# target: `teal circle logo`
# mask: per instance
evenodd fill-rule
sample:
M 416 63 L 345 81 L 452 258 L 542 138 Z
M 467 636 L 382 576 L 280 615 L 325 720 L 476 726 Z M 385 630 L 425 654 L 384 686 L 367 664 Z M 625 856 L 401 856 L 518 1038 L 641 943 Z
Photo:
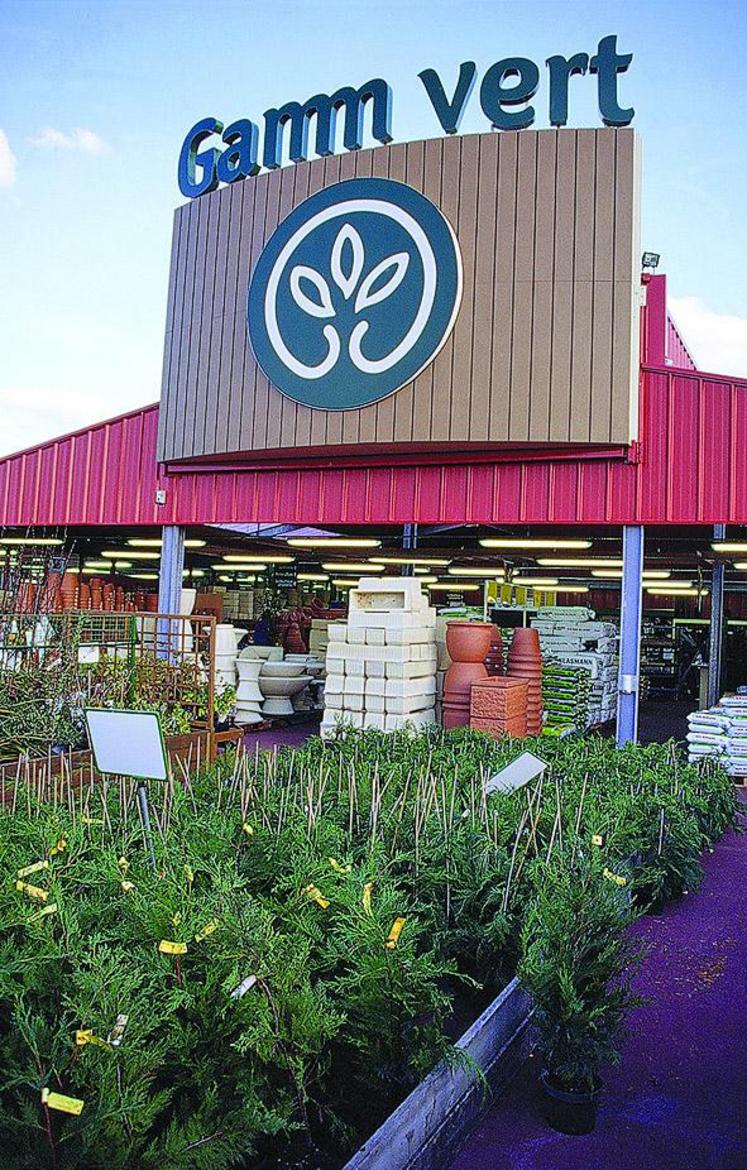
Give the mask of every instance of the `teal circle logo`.
M 383 399 L 414 379 L 434 358 L 453 329 L 461 298 L 462 275 L 459 245 L 448 221 L 431 201 L 409 186 L 386 179 L 362 178 L 331 185 L 306 199 L 279 225 L 262 250 L 251 278 L 248 299 L 248 332 L 257 362 L 274 386 L 289 398 L 314 408 L 333 410 L 355 409 Z

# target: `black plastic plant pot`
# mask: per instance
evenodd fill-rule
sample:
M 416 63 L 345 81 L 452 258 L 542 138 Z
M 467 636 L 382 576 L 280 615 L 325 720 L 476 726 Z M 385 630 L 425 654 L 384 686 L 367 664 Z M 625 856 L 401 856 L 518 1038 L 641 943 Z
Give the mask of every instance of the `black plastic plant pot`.
M 545 1118 L 552 1128 L 562 1133 L 573 1135 L 588 1134 L 594 1130 L 596 1122 L 598 1100 L 602 1082 L 598 1082 L 593 1091 L 573 1091 L 562 1090 L 553 1085 L 546 1071 L 542 1071 L 540 1079 L 543 1093 L 543 1110 Z

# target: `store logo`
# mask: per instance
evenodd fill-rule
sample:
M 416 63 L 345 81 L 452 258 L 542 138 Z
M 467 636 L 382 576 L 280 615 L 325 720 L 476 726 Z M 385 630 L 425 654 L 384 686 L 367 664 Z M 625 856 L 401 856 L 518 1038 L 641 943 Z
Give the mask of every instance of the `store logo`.
M 303 201 L 277 228 L 258 259 L 249 288 L 248 321 L 250 341 L 260 368 L 283 394 L 310 407 L 331 410 L 353 409 L 378 401 L 412 381 L 434 358 L 452 330 L 462 294 L 461 259 L 454 232 L 438 208 L 415 189 L 386 179 L 364 178 L 334 184 Z

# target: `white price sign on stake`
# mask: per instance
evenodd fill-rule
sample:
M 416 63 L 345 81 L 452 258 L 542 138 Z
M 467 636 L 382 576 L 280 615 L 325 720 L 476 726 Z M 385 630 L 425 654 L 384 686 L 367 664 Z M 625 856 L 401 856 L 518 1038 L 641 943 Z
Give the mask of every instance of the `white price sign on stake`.
M 501 771 L 491 776 L 486 785 L 486 794 L 490 794 L 495 792 L 510 793 L 515 791 L 542 775 L 548 764 L 529 752 L 525 752 Z

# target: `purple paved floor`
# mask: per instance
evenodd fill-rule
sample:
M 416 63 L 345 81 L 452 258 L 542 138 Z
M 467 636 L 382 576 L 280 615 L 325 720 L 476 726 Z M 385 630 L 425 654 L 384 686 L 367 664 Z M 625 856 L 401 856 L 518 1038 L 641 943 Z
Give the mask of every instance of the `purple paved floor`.
M 541 1120 L 536 1094 L 536 1063 L 530 1060 L 527 1071 L 490 1113 L 450 1170 L 747 1170 L 747 838 L 731 832 L 705 861 L 706 877 L 700 892 L 666 908 L 661 914 L 643 919 L 634 928 L 652 947 L 637 978 L 637 989 L 651 1000 L 632 1017 L 633 1033 L 625 1044 L 621 1064 L 605 1074 L 605 1089 L 596 1132 L 580 1138 L 556 1134 Z
M 283 727 L 279 726 L 256 732 L 250 732 L 245 735 L 244 742 L 247 749 L 253 751 L 258 743 L 260 750 L 270 750 L 274 747 L 288 746 L 293 747 L 301 747 L 309 737 L 318 733 L 319 725 L 317 720 Z

